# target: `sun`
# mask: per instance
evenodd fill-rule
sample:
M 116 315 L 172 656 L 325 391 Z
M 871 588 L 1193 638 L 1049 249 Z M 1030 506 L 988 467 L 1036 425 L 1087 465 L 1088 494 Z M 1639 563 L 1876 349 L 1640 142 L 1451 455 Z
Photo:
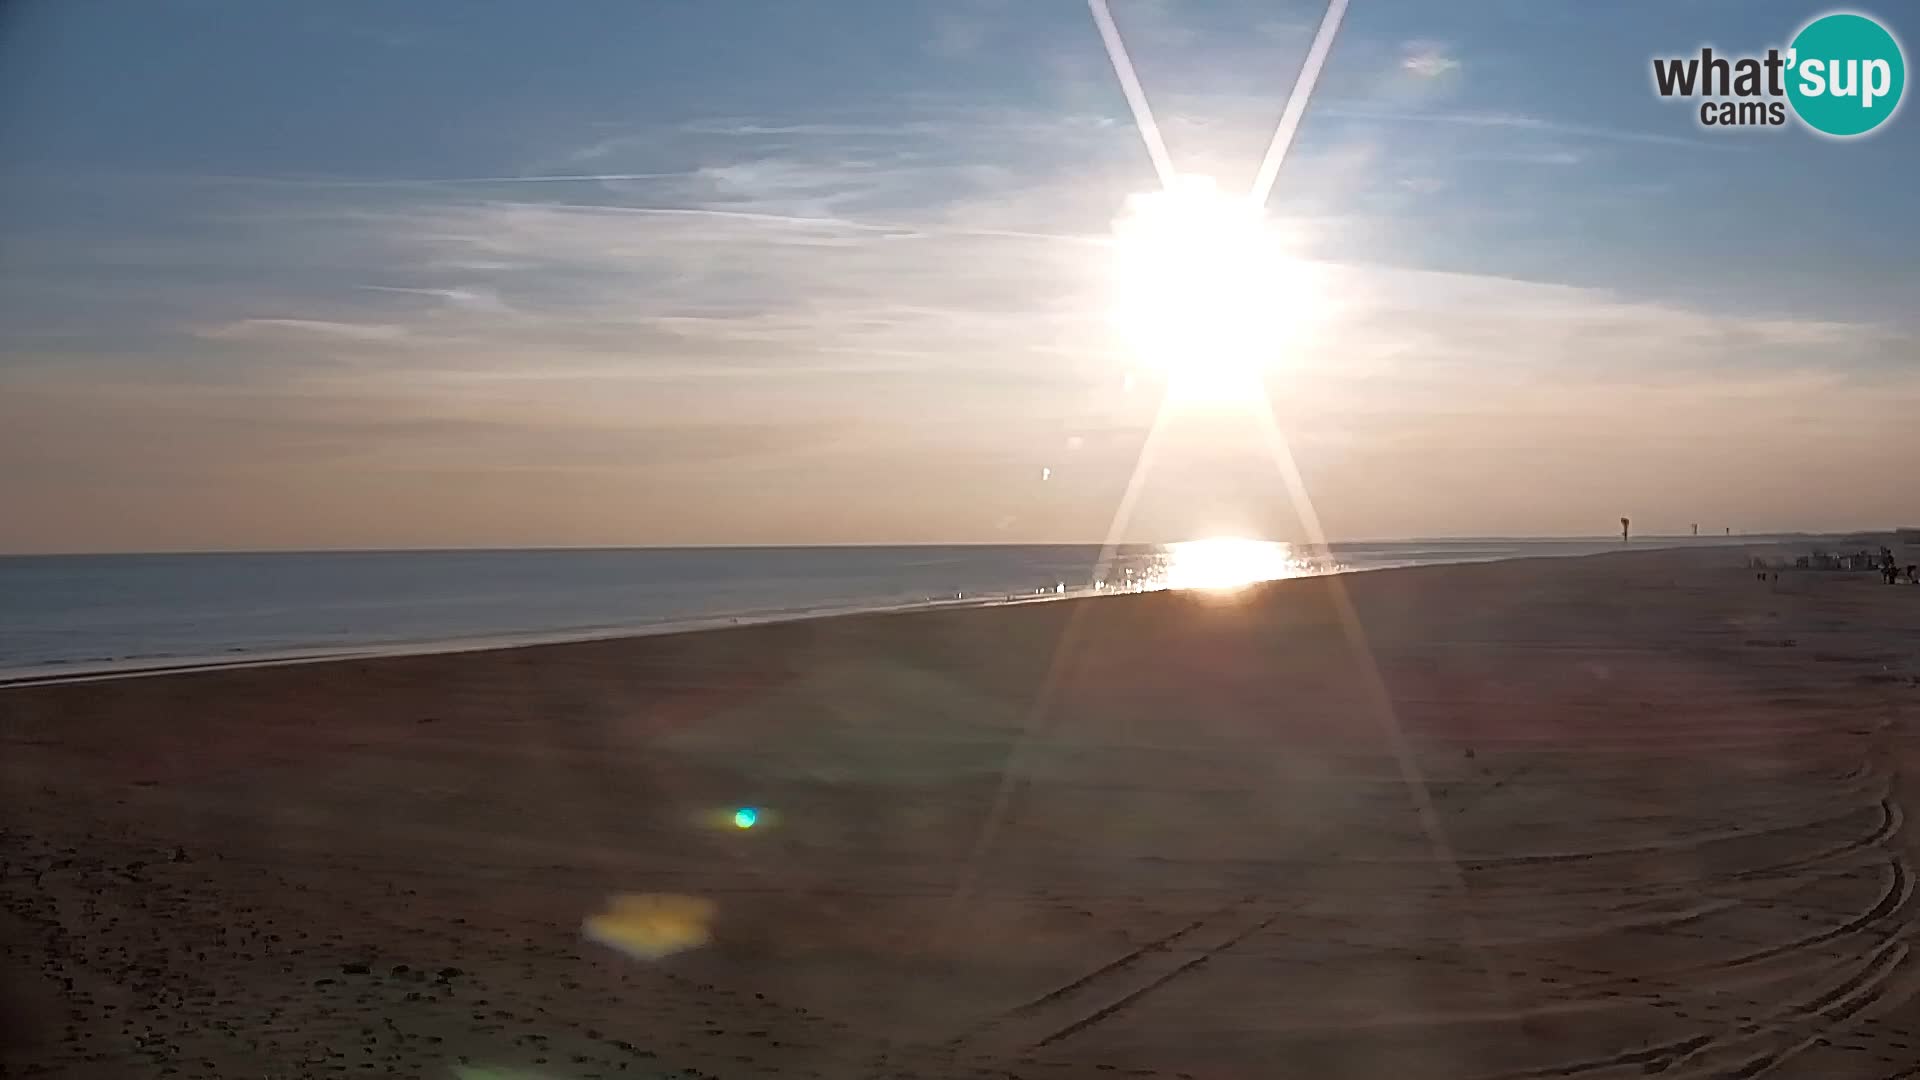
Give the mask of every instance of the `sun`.
M 1241 400 L 1261 393 L 1261 375 L 1298 341 L 1319 307 L 1307 265 L 1289 255 L 1260 207 L 1249 198 L 1223 194 L 1210 176 L 1181 176 L 1167 189 L 1132 196 L 1113 228 L 1114 282 L 1112 321 L 1122 340 L 1143 364 L 1165 375 L 1171 392 L 1188 399 Z

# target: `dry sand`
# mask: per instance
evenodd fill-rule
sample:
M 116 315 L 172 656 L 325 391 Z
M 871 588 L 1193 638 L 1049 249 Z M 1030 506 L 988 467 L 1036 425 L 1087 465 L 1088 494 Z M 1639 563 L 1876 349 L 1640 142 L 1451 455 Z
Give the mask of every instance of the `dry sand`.
M 1920 658 L 1920 590 L 1836 572 L 1757 582 L 1738 548 L 1396 571 L 1282 583 L 1226 600 L 1183 594 L 830 620 L 623 641 L 155 677 L 0 691 L 5 817 L 0 922 L 9 982 L 0 1075 L 63 1077 L 457 1075 L 460 1063 L 550 1077 L 1642 1077 L 1895 1077 L 1920 1069 L 1911 805 Z M 639 959 L 582 936 L 582 922 L 632 893 L 680 894 L 711 904 L 710 941 L 661 960 Z M 765 808 L 751 831 L 728 822 L 737 805 Z

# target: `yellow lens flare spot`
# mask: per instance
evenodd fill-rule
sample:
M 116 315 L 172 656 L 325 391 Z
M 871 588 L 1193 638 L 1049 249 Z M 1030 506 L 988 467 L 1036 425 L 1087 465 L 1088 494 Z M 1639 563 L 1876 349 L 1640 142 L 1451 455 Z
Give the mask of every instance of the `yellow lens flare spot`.
M 717 910 L 714 902 L 698 897 L 674 894 L 627 894 L 611 898 L 606 911 L 584 919 L 582 933 L 587 939 L 640 959 L 653 960 L 707 944 L 710 939 L 712 921 Z

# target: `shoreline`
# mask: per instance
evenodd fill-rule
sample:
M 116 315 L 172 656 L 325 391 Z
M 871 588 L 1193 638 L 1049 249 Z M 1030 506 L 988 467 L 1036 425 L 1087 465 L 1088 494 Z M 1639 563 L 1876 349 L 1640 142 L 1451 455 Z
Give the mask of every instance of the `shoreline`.
M 965 608 L 989 608 L 1078 600 L 1092 600 L 1170 590 L 1162 588 L 1106 591 L 1083 587 L 1070 592 L 998 597 L 912 601 L 898 604 L 702 616 L 629 626 L 550 631 L 517 631 L 415 641 L 320 647 L 302 647 L 209 654 L 39 664 L 12 668 L 0 666 L 0 689 L 186 674 L 200 672 L 383 659 L 393 657 L 504 651 L 523 648 L 674 635 L 791 622 Z M 1256 588 L 1288 580 L 1466 565 L 1479 565 L 1532 560 L 1578 560 L 1636 553 L 1628 549 L 1598 553 L 1501 555 L 1436 562 L 1338 568 L 1248 584 Z M 1744 546 L 1737 538 L 1648 538 L 1687 540 L 1685 544 L 1648 546 L 1640 552 Z M 1758 541 L 1776 547 L 1778 541 Z
M 200 656 L 131 660 L 124 662 L 77 663 L 16 669 L 0 668 L 0 691 L 15 687 L 43 686 L 230 670 L 372 660 L 417 656 L 458 655 L 669 636 L 797 622 L 954 609 L 994 608 L 1102 597 L 1095 592 L 995 599 L 936 600 L 892 606 L 872 606 L 753 615 L 717 615 L 627 627 L 572 631 L 518 632 L 401 643 L 378 643 L 321 651 L 290 649 L 234 656 Z M 72 669 L 88 663 L 87 671 Z

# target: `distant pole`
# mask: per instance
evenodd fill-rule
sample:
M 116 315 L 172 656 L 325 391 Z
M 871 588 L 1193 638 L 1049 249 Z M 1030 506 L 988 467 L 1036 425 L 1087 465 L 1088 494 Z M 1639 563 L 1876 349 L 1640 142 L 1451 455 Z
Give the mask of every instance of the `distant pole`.
M 1624 516 L 1619 519 L 1622 527 L 1622 537 L 1623 543 L 1629 542 L 1630 519 Z
M 1727 537 L 1731 535 L 1731 530 L 1729 526 L 1724 529 L 1724 533 Z
M 1691 532 L 1693 537 L 1698 537 L 1699 533 L 1699 527 L 1697 523 L 1691 524 Z

